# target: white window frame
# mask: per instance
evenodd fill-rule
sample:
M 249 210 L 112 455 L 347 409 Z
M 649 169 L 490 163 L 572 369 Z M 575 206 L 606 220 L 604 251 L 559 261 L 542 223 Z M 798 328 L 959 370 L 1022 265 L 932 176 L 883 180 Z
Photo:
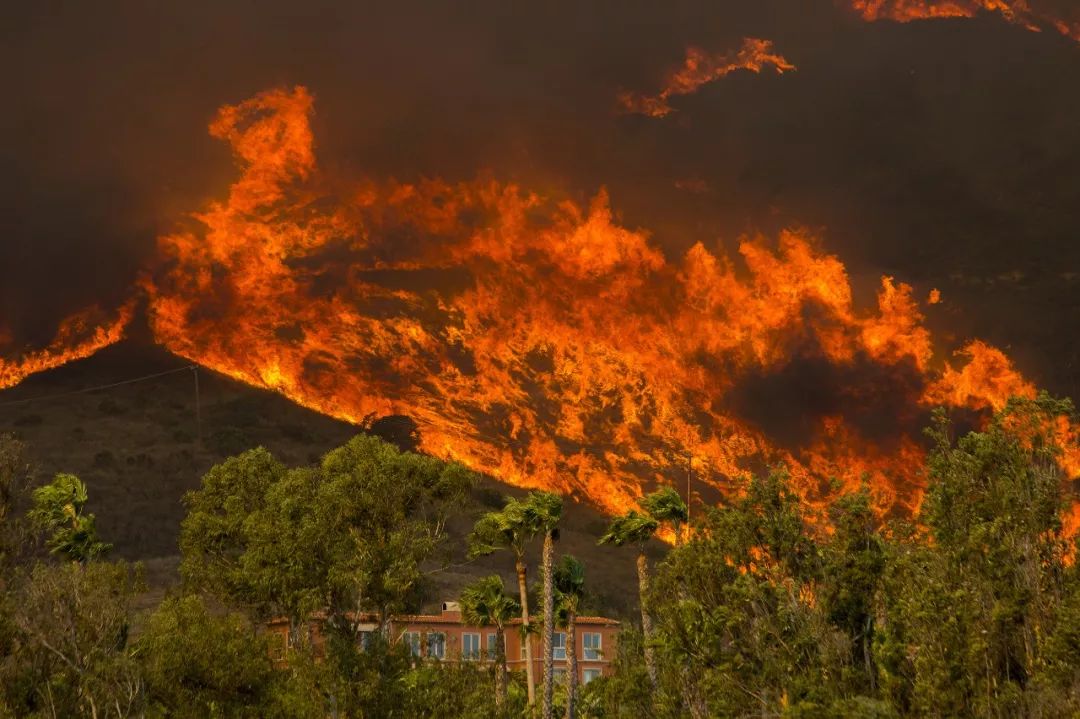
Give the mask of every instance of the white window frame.
M 486 656 L 488 660 L 494 661 L 498 655 L 498 636 L 497 632 L 488 632 L 486 635 Z
M 558 661 L 566 661 L 567 657 L 566 645 L 567 639 L 567 634 L 564 632 L 554 632 L 553 635 L 552 648 L 553 660 Z
M 411 656 L 419 659 L 422 655 L 422 648 L 421 633 L 418 631 L 404 631 L 401 636 L 401 641 L 405 643 L 409 647 Z
M 602 661 L 603 646 L 602 633 L 598 632 L 583 632 L 583 661 Z M 590 646 L 590 638 L 595 637 L 595 646 Z
M 441 660 L 445 659 L 446 653 L 447 633 L 440 631 L 427 632 L 426 639 L 427 657 Z
M 587 668 L 583 670 L 582 684 L 586 684 L 602 676 L 602 670 L 597 668 Z
M 482 658 L 481 651 L 481 634 L 477 632 L 462 632 L 461 658 L 466 661 L 477 661 Z M 470 644 L 474 645 L 470 648 Z

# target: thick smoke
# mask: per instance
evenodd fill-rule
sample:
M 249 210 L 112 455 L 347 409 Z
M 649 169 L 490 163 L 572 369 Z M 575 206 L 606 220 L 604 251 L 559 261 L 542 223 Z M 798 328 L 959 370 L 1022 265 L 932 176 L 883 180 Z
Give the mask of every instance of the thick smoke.
M 943 291 L 946 301 L 929 321 L 956 329 L 957 342 L 976 335 L 1012 349 L 1021 367 L 1054 390 L 1077 393 L 1080 345 L 1071 331 L 1079 318 L 1076 233 L 1080 224 L 1080 101 L 1072 80 L 1080 69 L 1080 47 L 1054 32 L 1031 33 L 992 16 L 911 24 L 863 23 L 843 3 L 802 1 L 633 3 L 384 3 L 380 4 L 193 2 L 165 6 L 129 0 L 111 4 L 108 13 L 88 3 L 25 3 L 6 12 L 0 43 L 8 101 L 0 123 L 4 147 L 0 206 L 5 222 L 0 248 L 0 332 L 10 347 L 47 344 L 61 319 L 89 305 L 118 306 L 154 253 L 154 239 L 208 197 L 219 196 L 233 174 L 228 152 L 203 132 L 218 105 L 238 101 L 265 87 L 303 82 L 319 97 L 319 160 L 405 181 L 428 175 L 467 179 L 481 172 L 580 200 L 606 185 L 625 225 L 653 229 L 655 243 L 675 257 L 700 238 L 734 240 L 747 230 L 768 232 L 796 223 L 823 229 L 830 249 L 864 277 L 868 296 L 881 271 Z M 717 52 L 738 46 L 743 37 L 769 38 L 799 73 L 731 76 L 675 101 L 679 111 L 661 121 L 618 114 L 618 93 L 657 87 L 690 45 Z

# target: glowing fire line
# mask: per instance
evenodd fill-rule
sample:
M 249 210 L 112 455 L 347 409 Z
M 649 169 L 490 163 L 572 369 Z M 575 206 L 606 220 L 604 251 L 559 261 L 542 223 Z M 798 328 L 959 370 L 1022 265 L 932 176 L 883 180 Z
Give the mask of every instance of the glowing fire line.
M 663 88 L 654 96 L 626 92 L 619 96 L 619 103 L 625 112 L 663 118 L 674 111 L 668 101 L 675 96 L 692 94 L 702 86 L 738 70 L 747 70 L 758 74 L 767 66 L 772 66 L 779 75 L 797 68 L 776 52 L 771 41 L 752 38 L 746 38 L 741 49 L 735 53 L 710 53 L 695 47 L 688 48 L 682 67 L 669 74 Z
M 1045 28 L 1051 28 L 1075 41 L 1080 42 L 1080 21 L 1071 21 L 1033 9 L 1027 0 L 848 0 L 851 8 L 863 19 L 870 22 L 883 20 L 904 23 L 921 20 L 951 18 L 972 18 L 981 13 L 997 14 L 1009 22 L 1034 32 L 1040 32 Z
M 44 349 L 29 352 L 12 359 L 0 356 L 0 390 L 15 386 L 31 375 L 61 366 L 70 362 L 91 356 L 100 350 L 121 340 L 132 315 L 133 307 L 129 304 L 121 308 L 113 320 L 104 319 L 100 308 L 93 307 L 73 315 L 62 322 L 52 342 Z

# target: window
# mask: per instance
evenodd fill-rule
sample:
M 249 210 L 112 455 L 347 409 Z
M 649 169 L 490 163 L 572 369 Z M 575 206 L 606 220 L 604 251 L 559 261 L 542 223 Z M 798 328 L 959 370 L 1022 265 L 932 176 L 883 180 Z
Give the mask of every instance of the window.
M 480 640 L 481 635 L 477 633 L 462 633 L 462 649 L 461 656 L 463 660 L 477 660 L 481 659 Z
M 566 673 L 566 668 L 554 668 L 552 674 L 554 683 L 562 685 L 565 681 Z
M 409 646 L 411 655 L 414 657 L 421 657 L 421 636 L 419 632 L 411 631 L 403 632 L 402 638 L 402 642 Z
M 366 651 L 371 647 L 372 638 L 374 633 L 371 631 L 360 631 L 359 636 L 359 645 L 362 651 Z
M 429 632 L 427 635 L 427 654 L 429 658 L 441 659 L 445 659 L 446 639 L 446 635 L 442 632 Z
M 585 669 L 583 673 L 583 683 L 587 684 L 593 680 L 601 676 L 601 669 Z
M 602 634 L 586 632 L 583 635 L 584 661 L 600 661 L 602 653 Z
M 559 661 L 566 661 L 566 634 L 562 632 L 555 632 L 553 636 L 553 659 Z
M 487 658 L 490 660 L 495 660 L 498 656 L 498 635 L 494 632 L 489 632 L 486 637 L 487 641 Z
M 284 661 L 287 656 L 287 637 L 285 633 L 273 631 L 269 633 L 269 643 L 271 659 L 275 661 Z

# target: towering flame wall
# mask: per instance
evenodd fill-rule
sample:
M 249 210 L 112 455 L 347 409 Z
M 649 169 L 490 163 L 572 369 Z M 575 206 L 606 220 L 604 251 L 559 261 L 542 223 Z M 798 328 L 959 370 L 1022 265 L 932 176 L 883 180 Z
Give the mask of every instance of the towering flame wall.
M 419 424 L 423 448 L 525 487 L 544 487 L 584 497 L 610 511 L 624 510 L 652 481 L 671 481 L 691 461 L 703 485 L 722 491 L 732 479 L 770 463 L 784 462 L 811 502 L 835 490 L 869 480 L 881 511 L 911 509 L 920 498 L 922 450 L 915 435 L 928 407 L 938 404 L 974 410 L 999 409 L 1010 395 L 1035 393 L 998 350 L 975 341 L 953 359 L 938 357 L 911 287 L 884 277 L 875 307 L 856 308 L 844 266 L 801 230 L 741 242 L 737 259 L 698 243 L 684 257 L 669 259 L 651 245 L 646 233 L 621 227 L 603 191 L 586 207 L 487 179 L 467 183 L 346 181 L 319 172 L 311 128 L 312 96 L 301 88 L 270 90 L 236 106 L 223 107 L 209 130 L 231 145 L 241 171 L 228 196 L 196 215 L 197 228 L 160 239 L 162 265 L 144 280 L 153 332 L 170 350 L 249 384 L 277 391 L 314 410 L 358 423 L 389 414 L 407 414 Z M 798 378 L 809 367 L 821 406 L 799 409 L 800 421 L 788 428 L 775 416 L 798 408 L 810 386 Z

